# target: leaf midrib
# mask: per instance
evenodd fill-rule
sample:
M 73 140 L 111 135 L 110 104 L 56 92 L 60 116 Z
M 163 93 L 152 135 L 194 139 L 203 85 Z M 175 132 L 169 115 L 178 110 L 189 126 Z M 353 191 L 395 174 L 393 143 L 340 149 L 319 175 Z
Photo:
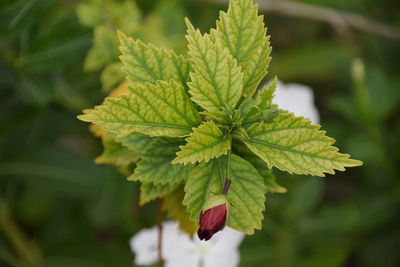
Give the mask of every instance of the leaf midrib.
M 332 158 L 326 158 L 316 155 L 311 154 L 306 152 L 301 151 L 290 148 L 284 147 L 269 143 L 263 140 L 253 139 L 254 138 L 250 138 L 246 140 L 243 141 L 246 142 L 252 142 L 256 143 L 270 147 L 274 149 L 300 154 L 307 157 L 313 158 L 317 158 L 322 160 L 333 161 L 344 163 L 346 163 L 348 159 L 346 160 L 341 160 L 337 158 L 339 157 L 335 158 L 331 159 Z M 338 153 L 339 155 L 343 155 L 338 152 L 335 153 Z

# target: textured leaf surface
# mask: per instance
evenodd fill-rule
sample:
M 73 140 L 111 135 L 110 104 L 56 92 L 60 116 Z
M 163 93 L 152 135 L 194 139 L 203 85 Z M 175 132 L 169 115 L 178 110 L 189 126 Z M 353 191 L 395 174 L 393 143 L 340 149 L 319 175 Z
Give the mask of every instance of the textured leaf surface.
M 263 179 L 252 165 L 245 160 L 235 155 L 232 155 L 231 162 L 231 176 L 232 183 L 229 191 L 227 197 L 230 203 L 228 226 L 234 228 L 247 234 L 253 234 L 255 229 L 261 229 L 261 222 L 263 215 L 266 189 L 265 188 Z M 190 214 L 190 218 L 194 221 L 198 221 L 199 216 L 202 206 L 209 195 L 214 194 L 220 194 L 221 192 L 226 170 L 226 155 L 222 157 L 210 160 L 208 163 L 202 163 L 195 167 L 191 173 L 185 186 L 185 193 L 184 204 Z
M 187 143 L 186 145 L 180 147 L 181 151 L 177 152 L 177 157 L 173 161 L 173 163 L 185 163 L 183 164 L 191 163 L 193 164 L 197 162 L 203 161 L 208 162 L 211 158 L 215 158 L 221 156 L 222 154 L 226 154 L 231 145 L 231 142 L 227 135 L 224 134 L 213 121 L 207 121 L 198 127 L 194 129 L 193 133 L 186 139 Z
M 157 139 L 142 157 L 138 163 L 134 173 L 127 179 L 129 180 L 145 182 L 150 182 L 154 184 L 164 184 L 171 183 L 175 184 L 185 180 L 193 167 L 190 165 L 185 165 L 181 164 L 173 165 L 171 162 L 182 143 L 181 139 L 171 138 L 157 138 Z
M 229 49 L 230 54 L 236 59 L 244 74 L 243 81 L 243 93 L 248 96 L 252 96 L 256 90 L 261 80 L 267 73 L 267 69 L 271 58 L 269 57 L 271 50 L 269 39 L 266 35 L 266 29 L 263 20 L 263 16 L 258 16 L 258 6 L 253 4 L 253 0 L 231 0 L 229 6 L 227 13 L 221 11 L 219 20 L 217 23 L 217 30 L 212 31 L 212 35 L 216 42 L 221 44 L 225 47 Z
M 138 88 L 128 95 L 124 95 L 114 98 L 107 98 L 103 104 L 92 109 L 83 111 L 85 114 L 78 117 L 81 120 L 94 123 L 100 127 L 115 134 L 119 137 L 125 136 L 133 132 L 140 132 L 152 136 L 165 136 L 178 137 L 187 135 L 192 131 L 192 127 L 196 127 L 200 122 L 200 116 L 185 92 L 182 85 L 172 80 L 168 82 L 158 81 L 156 85 L 147 84 L 142 88 Z
M 290 173 L 314 175 L 323 177 L 327 173 L 334 174 L 336 170 L 344 171 L 344 167 L 349 167 L 358 166 L 363 163 L 357 160 L 350 159 L 348 154 L 339 153 L 337 148 L 332 145 L 335 140 L 325 135 L 325 131 L 319 131 L 320 125 L 312 125 L 309 120 L 301 117 L 296 117 L 291 113 L 283 112 L 276 117 L 272 123 L 257 123 L 248 129 L 249 138 L 244 140 L 249 149 L 259 156 L 268 164 L 269 168 L 276 167 L 282 170 Z
M 243 75 L 237 65 L 236 61 L 229 53 L 227 49 L 212 42 L 209 35 L 202 35 L 199 30 L 196 30 L 187 19 L 188 33 L 186 37 L 189 43 L 189 53 L 194 71 L 190 74 L 191 80 L 189 84 L 192 100 L 208 111 L 220 111 L 221 108 L 229 107 L 233 109 L 240 98 L 242 93 L 242 79 Z
M 131 87 L 134 88 L 145 85 L 146 82 L 154 84 L 160 80 L 168 81 L 172 79 L 181 83 L 185 88 L 187 83 L 189 80 L 190 64 L 186 59 L 181 56 L 177 56 L 172 50 L 159 49 L 152 45 L 145 45 L 142 41 L 129 38 L 121 32 L 119 32 L 119 37 L 121 45 L 120 49 L 123 55 L 120 58 L 124 65 L 123 69 L 127 75 L 127 79 L 131 81 Z
M 249 150 L 246 145 L 240 142 L 235 142 L 233 147 L 233 151 L 238 155 L 253 165 L 264 179 L 264 181 L 267 192 L 274 193 L 286 193 L 287 189 L 285 187 L 281 186 L 276 182 L 276 178 L 271 169 L 269 169 L 265 161 L 264 161 L 259 157 Z
M 179 182 L 178 184 L 164 184 L 166 185 L 158 184 L 156 185 L 152 183 L 142 183 L 140 187 L 140 199 L 139 204 L 143 205 L 149 202 L 158 198 L 161 198 L 169 194 L 176 188 L 179 186 Z
M 198 223 L 191 221 L 185 207 L 182 203 L 184 198 L 184 193 L 183 186 L 180 186 L 174 190 L 174 191 L 163 198 L 162 205 L 162 209 L 167 212 L 167 217 L 171 219 L 178 220 L 180 228 L 191 236 L 196 232 L 198 228 Z

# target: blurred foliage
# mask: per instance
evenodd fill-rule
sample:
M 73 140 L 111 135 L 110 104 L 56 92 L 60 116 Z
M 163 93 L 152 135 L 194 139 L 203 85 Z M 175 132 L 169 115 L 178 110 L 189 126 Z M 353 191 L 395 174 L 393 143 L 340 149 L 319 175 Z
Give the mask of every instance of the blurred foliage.
M 129 239 L 137 230 L 155 224 L 155 204 L 137 208 L 138 190 L 136 183 L 128 182 L 114 169 L 92 163 L 100 153 L 100 141 L 93 138 L 85 125 L 74 118 L 81 109 L 95 105 L 105 96 L 106 92 L 120 82 L 117 44 L 115 40 L 115 28 L 121 28 L 134 37 L 184 52 L 184 23 L 181 17 L 188 16 L 201 30 L 212 26 L 222 6 L 184 0 L 127 1 L 97 0 L 74 1 L 62 0 L 3 0 L 0 4 L 0 266 L 131 266 L 133 257 L 128 245 Z M 321 113 L 322 123 L 343 150 L 364 161 L 364 166 L 323 179 L 289 176 L 277 172 L 278 182 L 288 188 L 288 194 L 268 194 L 264 230 L 245 240 L 241 247 L 242 266 L 400 266 L 400 178 L 400 74 L 398 64 L 400 57 L 399 42 L 360 32 L 353 32 L 349 35 L 338 35 L 327 25 L 298 18 L 267 14 L 266 20 L 274 49 L 270 78 L 277 73 L 284 82 L 299 82 L 311 85 L 315 89 L 316 103 Z M 334 1 L 322 0 L 303 1 L 358 13 L 400 27 L 399 1 L 385 0 L 378 3 L 369 0 Z

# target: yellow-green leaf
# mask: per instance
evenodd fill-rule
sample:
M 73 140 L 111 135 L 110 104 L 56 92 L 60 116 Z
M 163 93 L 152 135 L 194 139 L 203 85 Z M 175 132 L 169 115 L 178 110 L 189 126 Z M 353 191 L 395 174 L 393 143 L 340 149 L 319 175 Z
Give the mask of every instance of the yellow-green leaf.
M 156 184 L 165 184 L 170 183 L 176 184 L 186 179 L 193 166 L 180 164 L 174 165 L 171 162 L 182 143 L 182 139 L 170 138 L 157 138 L 144 154 L 141 159 L 137 164 L 137 166 L 133 174 L 127 179 L 130 180 Z
M 154 85 L 148 83 L 143 87 L 137 88 L 127 95 L 122 95 L 114 98 L 112 97 L 106 98 L 104 104 L 83 112 L 86 114 L 77 117 L 83 121 L 91 122 L 106 130 L 115 134 L 119 137 L 125 136 L 133 132 L 140 132 L 147 135 L 154 136 L 162 136 L 179 137 L 188 135 L 192 130 L 192 128 L 200 124 L 200 117 L 193 104 L 188 97 L 180 83 L 170 80 L 169 82 L 159 81 Z
M 131 150 L 123 146 L 119 143 L 107 137 L 102 137 L 103 145 L 103 150 L 102 154 L 95 159 L 95 163 L 100 164 L 110 164 L 118 166 L 126 166 L 138 160 L 140 155 L 134 151 Z
M 249 137 L 243 140 L 250 150 L 261 158 L 268 164 L 269 168 L 276 167 L 281 170 L 291 173 L 319 176 L 324 177 L 325 173 L 334 174 L 336 170 L 344 171 L 346 167 L 351 167 L 363 165 L 361 161 L 351 159 L 348 154 L 339 153 L 337 148 L 331 145 L 336 141 L 325 135 L 325 131 L 321 131 L 319 125 L 312 125 L 310 120 L 300 117 L 295 117 L 293 113 L 282 112 L 270 123 L 257 123 L 251 126 L 247 131 Z
M 124 146 L 133 151 L 141 155 L 145 153 L 152 145 L 155 141 L 154 138 L 152 138 L 146 135 L 139 133 L 133 133 L 128 135 L 121 138 L 116 138 L 116 141 L 120 143 Z
M 177 157 L 173 160 L 172 164 L 181 163 L 185 163 L 183 164 L 192 163 L 193 164 L 197 162 L 203 161 L 208 162 L 211 158 L 215 158 L 227 153 L 231 145 L 231 141 L 227 134 L 226 136 L 213 121 L 208 121 L 198 126 L 200 127 L 194 129 L 192 134 L 186 139 L 187 144 L 180 147 L 180 151 L 176 153 Z
M 209 35 L 202 35 L 199 30 L 195 30 L 189 20 L 186 20 L 188 31 L 187 39 L 189 43 L 189 53 L 194 71 L 190 74 L 191 80 L 189 84 L 192 100 L 203 108 L 208 111 L 219 111 L 223 108 L 229 108 L 234 109 L 242 94 L 242 81 L 243 75 L 240 70 L 235 59 L 229 54 L 228 50 L 220 45 L 217 45 L 211 40 Z
M 212 31 L 212 37 L 219 44 L 229 49 L 230 54 L 236 59 L 238 64 L 242 69 L 244 75 L 243 80 L 243 93 L 246 96 L 252 96 L 256 90 L 260 82 L 267 73 L 268 65 L 271 59 L 270 56 L 271 49 L 269 41 L 269 36 L 266 36 L 266 29 L 263 20 L 263 16 L 258 16 L 258 6 L 253 4 L 253 0 L 230 0 L 229 7 L 227 13 L 221 11 L 219 20 L 217 22 L 217 29 Z
M 159 184 L 156 185 L 152 183 L 142 183 L 140 187 L 140 196 L 139 205 L 143 205 L 149 202 L 158 198 L 161 198 L 169 194 L 176 188 L 179 186 L 179 183 L 175 184 L 163 184 L 165 185 Z
M 191 69 L 189 62 L 181 56 L 176 55 L 174 51 L 170 50 L 160 49 L 152 45 L 148 45 L 139 40 L 134 40 L 128 37 L 119 31 L 118 34 L 120 42 L 120 48 L 122 55 L 120 58 L 124 65 L 123 69 L 131 83 L 131 87 L 134 88 L 145 85 L 145 83 L 157 84 L 155 83 L 160 80 L 168 81 L 172 79 L 181 83 L 185 88 L 187 83 L 189 80 L 189 73 Z
M 249 150 L 246 145 L 240 142 L 235 142 L 233 148 L 233 152 L 246 160 L 253 165 L 264 179 L 264 181 L 267 192 L 274 193 L 286 193 L 287 189 L 276 182 L 276 178 L 271 169 L 267 167 L 266 162 Z

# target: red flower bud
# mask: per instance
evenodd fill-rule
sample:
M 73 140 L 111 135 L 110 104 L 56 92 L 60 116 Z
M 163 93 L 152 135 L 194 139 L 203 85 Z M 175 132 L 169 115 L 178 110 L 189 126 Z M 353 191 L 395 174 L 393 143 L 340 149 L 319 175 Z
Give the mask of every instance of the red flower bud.
M 222 229 L 225 225 L 226 220 L 228 215 L 228 205 L 225 197 L 217 196 L 215 197 L 219 197 L 210 201 L 218 204 L 212 207 L 201 212 L 200 217 L 199 229 L 197 233 L 200 240 L 209 240 L 214 234 Z M 209 207 L 209 204 L 205 205 Z

